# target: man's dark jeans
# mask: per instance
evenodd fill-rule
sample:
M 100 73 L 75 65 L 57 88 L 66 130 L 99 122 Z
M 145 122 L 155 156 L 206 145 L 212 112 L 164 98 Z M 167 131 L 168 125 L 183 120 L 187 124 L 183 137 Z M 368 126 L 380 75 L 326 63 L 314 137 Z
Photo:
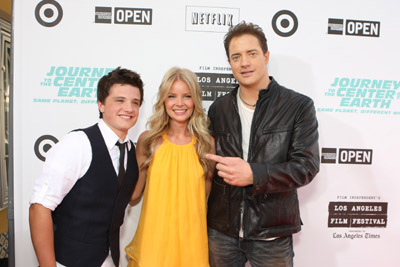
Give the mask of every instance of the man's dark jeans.
M 246 262 L 249 261 L 252 267 L 293 267 L 293 257 L 294 257 L 292 236 L 281 237 L 271 241 L 259 240 L 253 240 L 231 237 L 208 227 L 209 256 L 211 267 L 244 267 Z

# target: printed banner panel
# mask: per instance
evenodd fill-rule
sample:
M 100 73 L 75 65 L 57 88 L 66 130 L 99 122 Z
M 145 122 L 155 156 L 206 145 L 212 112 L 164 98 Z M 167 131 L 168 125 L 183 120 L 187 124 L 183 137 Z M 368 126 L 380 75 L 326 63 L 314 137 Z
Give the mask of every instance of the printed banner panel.
M 341 0 L 329 5 L 316 0 L 279 2 L 273 1 L 193 1 L 189 0 L 157 1 L 142 1 L 14 0 L 14 78 L 14 183 L 16 266 L 36 266 L 37 262 L 31 242 L 28 221 L 29 201 L 34 181 L 39 174 L 49 149 L 69 131 L 96 123 L 98 119 L 96 92 L 98 79 L 119 65 L 139 72 L 145 83 L 144 103 L 140 110 L 140 117 L 129 136 L 135 141 L 146 128 L 163 74 L 173 65 L 188 68 L 197 73 L 203 96 L 203 106 L 206 110 L 215 99 L 227 93 L 238 84 L 232 74 L 223 45 L 223 38 L 229 27 L 243 20 L 255 23 L 263 28 L 267 36 L 270 53 L 269 72 L 280 84 L 309 96 L 314 100 L 319 122 L 321 171 L 311 184 L 299 189 L 300 206 L 303 224 L 302 231 L 294 236 L 295 266 L 397 266 L 395 257 L 399 236 L 396 226 L 400 224 L 400 196 L 395 189 L 400 182 L 397 169 L 400 129 L 400 78 L 397 63 L 400 59 L 398 51 L 400 21 L 397 14 L 400 4 L 393 0 L 385 1 L 369 0 L 361 3 Z M 140 205 L 126 209 L 125 222 L 121 231 L 121 247 L 124 248 L 134 235 L 140 213 Z M 127 265 L 125 252 L 121 249 L 121 266 Z

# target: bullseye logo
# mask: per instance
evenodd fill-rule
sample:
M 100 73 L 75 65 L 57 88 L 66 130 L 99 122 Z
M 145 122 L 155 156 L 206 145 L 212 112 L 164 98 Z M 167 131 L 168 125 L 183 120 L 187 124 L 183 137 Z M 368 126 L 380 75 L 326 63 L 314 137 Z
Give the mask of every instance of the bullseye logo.
M 290 11 L 286 10 L 281 10 L 275 14 L 272 20 L 272 27 L 276 34 L 283 37 L 288 37 L 294 34 L 296 31 L 298 27 L 298 20 L 294 13 Z
M 57 2 L 53 0 L 44 0 L 40 2 L 39 3 L 35 9 L 35 15 L 36 19 L 42 26 L 49 27 L 53 27 L 57 25 L 61 20 L 63 16 L 63 11 L 61 5 Z
M 35 154 L 41 161 L 45 161 L 45 157 L 47 153 L 58 141 L 58 139 L 53 136 L 49 135 L 44 135 L 40 137 L 39 137 L 35 143 L 34 146 L 34 150 Z

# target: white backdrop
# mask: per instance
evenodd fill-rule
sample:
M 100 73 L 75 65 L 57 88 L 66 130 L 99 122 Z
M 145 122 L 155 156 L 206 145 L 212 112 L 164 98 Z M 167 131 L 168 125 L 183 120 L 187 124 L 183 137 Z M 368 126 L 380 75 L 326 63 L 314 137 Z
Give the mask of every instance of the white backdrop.
M 398 47 L 400 22 L 398 18 L 399 2 L 392 0 L 342 1 L 328 2 L 313 0 L 261 1 L 215 0 L 193 1 L 189 0 L 157 1 L 95 0 L 91 1 L 63 0 L 51 1 L 14 0 L 13 20 L 14 70 L 14 182 L 16 266 L 37 266 L 30 238 L 28 219 L 29 200 L 34 180 L 39 174 L 47 149 L 70 130 L 95 124 L 98 114 L 95 91 L 98 78 L 109 70 L 119 66 L 134 70 L 141 74 L 145 84 L 145 101 L 140 110 L 140 119 L 129 135 L 136 141 L 151 113 L 158 86 L 164 73 L 172 66 L 186 67 L 198 73 L 204 93 L 204 105 L 206 109 L 227 84 L 220 81 L 230 73 L 222 42 L 229 25 L 244 20 L 259 24 L 266 33 L 271 55 L 268 67 L 271 75 L 281 84 L 314 98 L 320 127 L 321 171 L 311 184 L 299 190 L 303 224 L 303 231 L 295 235 L 295 266 L 398 266 L 396 254 L 399 249 L 400 197 L 396 190 L 400 182 L 398 169 L 400 142 L 400 76 L 398 64 L 400 57 Z M 121 235 L 122 249 L 134 235 L 141 205 L 128 209 Z M 121 267 L 127 264 L 123 250 Z

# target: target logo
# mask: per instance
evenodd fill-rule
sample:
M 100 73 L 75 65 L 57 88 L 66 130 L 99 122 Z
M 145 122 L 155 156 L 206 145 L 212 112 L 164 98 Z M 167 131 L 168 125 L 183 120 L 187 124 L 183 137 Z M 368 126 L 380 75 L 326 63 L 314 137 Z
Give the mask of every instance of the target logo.
M 63 16 L 63 11 L 61 5 L 57 2 L 53 0 L 44 0 L 40 2 L 39 3 L 35 9 L 35 15 L 36 19 L 42 26 L 49 27 L 53 27 L 57 25 L 61 20 Z
M 34 145 L 34 150 L 35 154 L 41 161 L 45 161 L 45 157 L 47 153 L 58 141 L 58 139 L 53 136 L 49 135 L 43 135 L 37 139 Z
M 286 10 L 281 10 L 275 14 L 272 20 L 272 27 L 276 34 L 283 37 L 288 37 L 294 34 L 296 31 L 298 27 L 298 20 L 294 13 L 290 11 Z

